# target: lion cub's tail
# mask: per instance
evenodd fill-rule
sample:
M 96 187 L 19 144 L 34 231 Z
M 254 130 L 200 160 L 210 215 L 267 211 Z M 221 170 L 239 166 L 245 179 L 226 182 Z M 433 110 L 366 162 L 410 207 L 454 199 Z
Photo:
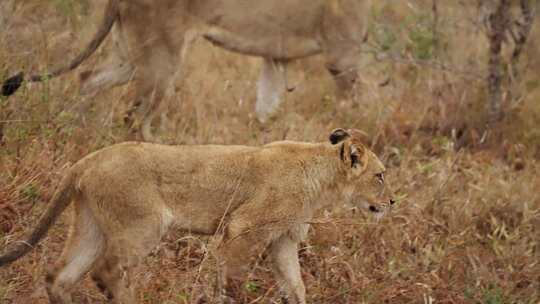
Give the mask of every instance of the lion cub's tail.
M 65 210 L 72 200 L 72 195 L 75 190 L 74 183 L 74 173 L 71 171 L 64 177 L 49 204 L 48 208 L 38 221 L 38 224 L 30 234 L 24 241 L 20 241 L 0 257 L 0 266 L 8 264 L 18 259 L 30 251 L 46 234 L 50 227 L 61 213 Z

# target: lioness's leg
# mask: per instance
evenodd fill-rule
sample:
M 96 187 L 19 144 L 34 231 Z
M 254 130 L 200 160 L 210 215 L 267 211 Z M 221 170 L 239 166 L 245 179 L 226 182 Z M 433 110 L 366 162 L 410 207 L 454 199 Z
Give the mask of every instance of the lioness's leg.
M 172 0 L 160 1 L 160 5 L 156 5 L 154 1 L 140 0 L 132 1 L 120 6 L 120 15 L 126 18 L 121 18 L 123 25 L 123 31 L 129 42 L 131 57 L 136 70 L 136 91 L 133 104 L 126 114 L 125 120 L 132 130 L 137 130 L 141 138 L 148 141 L 153 139 L 151 123 L 161 105 L 176 70 L 180 68 L 178 63 L 179 53 L 182 48 L 184 37 L 189 21 L 186 15 L 188 2 Z M 140 115 L 136 118 L 141 121 L 135 121 L 133 115 L 136 111 Z
M 133 78 L 135 69 L 129 62 L 115 62 L 113 61 L 103 65 L 94 70 L 81 73 L 80 77 L 81 79 L 81 84 L 80 93 L 83 95 L 93 95 L 100 91 L 125 84 Z
M 102 253 L 105 245 L 104 238 L 102 232 L 95 221 L 94 216 L 87 206 L 76 204 L 76 214 L 73 229 L 67 242 L 59 262 L 56 267 L 56 271 L 50 271 L 46 279 L 47 291 L 51 303 L 72 303 L 70 292 L 72 288 L 93 265 Z
M 154 140 L 151 130 L 151 123 L 160 108 L 161 108 L 163 99 L 167 99 L 168 93 L 173 92 L 170 89 L 174 82 L 177 69 L 182 68 L 178 65 L 180 56 L 170 51 L 173 50 L 162 44 L 156 43 L 151 49 L 147 48 L 144 54 L 137 63 L 137 86 L 135 99 L 133 104 L 126 114 L 126 121 L 132 129 L 138 128 L 141 136 L 143 140 L 148 141 Z M 136 124 L 132 116 L 136 112 L 143 120 Z
M 183 65 L 188 52 L 195 41 L 199 36 L 199 32 L 195 29 L 190 29 L 185 32 L 183 42 L 180 53 L 179 57 L 175 59 L 175 62 L 170 63 L 176 65 L 176 69 L 169 81 L 169 83 L 166 88 L 165 96 L 166 102 L 161 110 L 160 120 L 160 129 L 163 133 L 168 130 L 170 125 L 168 115 L 170 102 L 175 94 L 175 82 L 179 81 L 183 86 L 184 76 L 184 72 Z M 177 97 L 174 102 L 178 102 Z
M 80 89 L 80 93 L 84 95 L 93 95 L 99 91 L 124 84 L 131 80 L 134 76 L 135 68 L 130 61 L 127 42 L 124 36 L 121 23 L 117 23 L 112 29 L 113 47 L 106 60 L 98 67 L 94 69 L 85 71 L 80 74 L 81 85 Z
M 285 93 L 287 84 L 286 73 L 286 62 L 268 58 L 264 58 L 263 64 L 257 87 L 256 114 L 259 121 L 264 122 L 277 110 Z
M 289 302 L 289 303 L 300 304 L 305 304 L 305 288 L 301 276 L 300 267 L 297 250 L 298 250 L 297 242 L 293 240 L 287 235 L 284 235 L 272 243 L 270 250 L 270 255 L 272 259 L 274 274 L 281 288 L 286 292 Z
M 143 61 L 141 60 L 137 65 L 137 84 L 134 102 L 128 110 L 124 119 L 132 131 L 138 131 L 141 138 L 146 141 L 153 141 L 153 137 L 151 129 L 151 123 L 161 105 L 162 100 L 165 96 L 165 91 L 172 73 L 169 69 L 174 62 L 167 60 L 168 56 L 164 50 L 155 49 L 150 54 L 146 54 L 149 58 Z M 132 116 L 137 112 L 137 117 Z

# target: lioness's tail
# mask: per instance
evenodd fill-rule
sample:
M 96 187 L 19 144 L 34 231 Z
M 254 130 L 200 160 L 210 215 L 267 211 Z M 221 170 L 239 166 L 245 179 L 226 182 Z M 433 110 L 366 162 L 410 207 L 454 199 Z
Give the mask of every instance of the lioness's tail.
M 97 32 L 83 51 L 68 64 L 56 68 L 49 72 L 32 75 L 28 77 L 24 76 L 23 72 L 18 73 L 4 81 L 1 94 L 4 96 L 9 96 L 16 92 L 24 80 L 35 82 L 43 81 L 45 79 L 49 79 L 74 69 L 78 66 L 92 54 L 93 54 L 108 34 L 118 17 L 118 0 L 109 0 L 105 10 L 104 18 Z
M 20 241 L 0 257 L 0 266 L 8 264 L 18 259 L 30 251 L 46 234 L 50 227 L 70 203 L 74 190 L 75 192 L 74 183 L 74 175 L 72 171 L 65 177 L 64 177 L 49 204 L 48 208 L 39 220 L 37 225 L 32 232 L 28 235 L 24 241 Z

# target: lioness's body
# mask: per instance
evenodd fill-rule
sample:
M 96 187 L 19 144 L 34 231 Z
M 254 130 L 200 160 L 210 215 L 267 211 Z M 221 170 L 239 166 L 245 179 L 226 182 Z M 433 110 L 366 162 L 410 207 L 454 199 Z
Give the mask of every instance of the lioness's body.
M 182 74 L 182 61 L 189 43 L 196 34 L 201 34 L 216 45 L 235 52 L 263 57 L 264 61 L 258 86 L 256 110 L 259 120 L 264 121 L 276 110 L 287 87 L 287 83 L 284 71 L 287 61 L 321 53 L 325 54 L 327 67 L 334 76 L 339 88 L 345 93 L 351 88 L 356 78 L 360 55 L 360 47 L 367 31 L 367 20 L 372 0 L 262 0 L 258 1 L 242 0 L 109 0 L 104 19 L 95 36 L 84 51 L 71 62 L 43 75 L 35 75 L 25 78 L 32 81 L 38 81 L 59 75 L 76 67 L 94 52 L 112 29 L 115 48 L 108 58 L 97 68 L 81 73 L 81 92 L 91 94 L 103 89 L 127 83 L 133 79 L 137 79 L 137 90 L 133 107 L 129 112 L 128 119 L 136 108 L 144 117 L 140 130 L 144 140 L 152 140 L 151 122 L 159 107 L 161 101 L 172 93 L 171 87 L 176 77 Z M 23 79 L 22 74 L 4 82 L 3 95 L 11 95 Z
M 345 201 L 376 203 L 382 192 L 384 167 L 374 154 L 361 145 L 355 138 L 345 139 L 345 132 L 337 132 L 330 143 L 277 142 L 260 147 L 207 145 L 199 146 L 171 146 L 132 142 L 114 145 L 86 156 L 71 167 L 62 181 L 49 206 L 34 230 L 26 240 L 0 257 L 0 266 L 14 261 L 29 251 L 45 234 L 58 215 L 73 201 L 75 214 L 71 233 L 56 271 L 49 275 L 47 289 L 52 303 L 71 303 L 70 289 L 87 272 L 92 270 L 92 277 L 109 297 L 118 303 L 135 303 L 135 297 L 129 282 L 130 270 L 159 243 L 160 239 L 172 225 L 201 235 L 224 231 L 224 240 L 219 249 L 225 276 L 238 278 L 246 261 L 268 247 L 273 261 L 276 277 L 292 303 L 305 303 L 305 289 L 301 278 L 296 245 L 306 237 L 308 222 L 319 207 Z

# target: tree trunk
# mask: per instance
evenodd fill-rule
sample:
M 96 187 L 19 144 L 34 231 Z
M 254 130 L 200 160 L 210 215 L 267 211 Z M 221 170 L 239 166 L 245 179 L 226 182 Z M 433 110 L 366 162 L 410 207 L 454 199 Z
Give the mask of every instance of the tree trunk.
M 501 120 L 503 116 L 502 105 L 502 89 L 501 87 L 503 75 L 502 68 L 501 52 L 503 43 L 505 38 L 505 33 L 509 25 L 509 20 L 510 0 L 499 0 L 496 9 L 489 16 L 489 25 L 487 33 L 489 41 L 489 62 L 487 82 L 488 82 L 488 99 L 487 110 L 489 122 L 490 124 L 495 123 Z

